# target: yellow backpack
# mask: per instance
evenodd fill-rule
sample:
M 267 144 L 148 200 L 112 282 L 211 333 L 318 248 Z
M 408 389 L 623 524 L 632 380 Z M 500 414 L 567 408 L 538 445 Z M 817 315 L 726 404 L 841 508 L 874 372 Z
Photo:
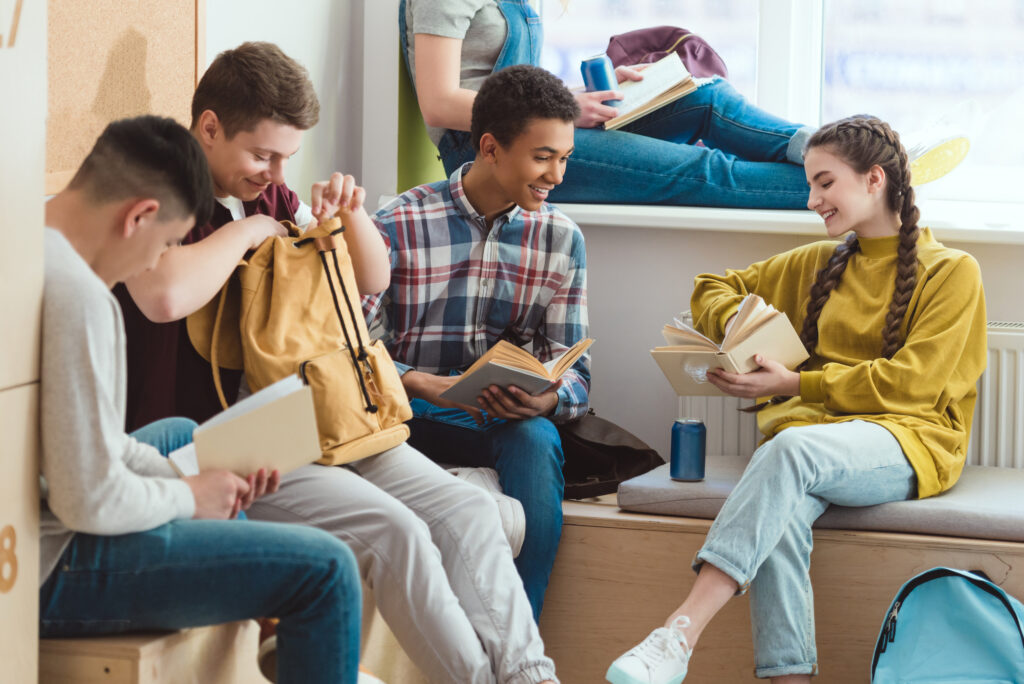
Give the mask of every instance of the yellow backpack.
M 321 464 L 335 465 L 358 460 L 401 444 L 407 439 L 410 431 L 404 423 L 412 417 L 407 395 L 391 358 L 380 340 L 371 344 L 340 219 L 334 218 L 303 234 L 294 224 L 283 222 L 290 235 L 266 239 L 248 258 L 242 261 L 218 297 L 186 319 L 188 332 L 194 348 L 211 364 L 214 382 L 222 405 L 227 406 L 220 380 L 220 367 L 244 370 L 250 389 L 254 392 L 296 372 L 312 388 L 322 453 Z

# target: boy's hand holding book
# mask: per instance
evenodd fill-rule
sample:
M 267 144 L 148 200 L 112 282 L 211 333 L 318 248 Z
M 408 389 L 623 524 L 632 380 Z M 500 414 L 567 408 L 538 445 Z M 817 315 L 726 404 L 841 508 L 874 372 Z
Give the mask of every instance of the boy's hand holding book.
M 464 405 L 479 405 L 487 409 L 489 404 L 503 418 L 503 413 L 521 418 L 539 414 L 531 411 L 542 410 L 550 397 L 540 402 L 527 400 L 526 398 L 538 399 L 543 395 L 556 391 L 562 376 L 573 366 L 594 341 L 588 338 L 579 341 L 560 355 L 543 364 L 527 351 L 504 340 L 499 341 L 465 371 L 447 390 L 440 394 L 440 398 Z M 491 387 L 498 387 L 509 396 L 495 392 Z M 521 391 L 517 394 L 510 394 L 513 386 Z M 486 401 L 480 402 L 482 396 Z

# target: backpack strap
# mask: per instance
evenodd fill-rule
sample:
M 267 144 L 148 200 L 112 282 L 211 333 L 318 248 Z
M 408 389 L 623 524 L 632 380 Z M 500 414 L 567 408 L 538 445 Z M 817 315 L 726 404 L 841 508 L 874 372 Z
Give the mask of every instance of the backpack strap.
M 371 374 L 372 370 L 368 364 L 366 350 L 354 314 L 351 299 L 344 283 L 337 254 L 339 235 L 344 229 L 342 228 L 326 236 L 313 238 L 316 245 L 331 293 L 334 306 L 358 380 L 367 413 L 376 413 L 379 407 L 374 404 L 369 394 L 365 379 L 360 368 L 360 361 Z M 352 345 L 352 339 L 341 310 L 338 295 L 327 259 L 328 250 L 332 255 L 335 275 L 342 291 L 342 297 L 345 301 L 350 318 L 353 322 L 355 329 L 356 345 Z M 358 355 L 355 348 L 358 347 Z
M 228 404 L 223 390 L 218 359 L 218 339 L 223 317 L 223 313 L 228 292 L 228 287 L 226 283 L 222 288 L 220 294 L 214 321 L 211 339 L 210 364 L 212 369 L 214 385 L 222 408 L 227 409 Z

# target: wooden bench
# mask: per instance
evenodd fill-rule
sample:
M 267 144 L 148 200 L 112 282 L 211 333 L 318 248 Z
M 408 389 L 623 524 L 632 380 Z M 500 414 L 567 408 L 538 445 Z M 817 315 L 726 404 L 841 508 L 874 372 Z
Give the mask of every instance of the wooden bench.
M 258 670 L 256 657 L 259 628 L 253 620 L 172 632 L 84 638 L 41 639 L 39 643 L 39 684 L 255 684 L 268 682 Z
M 614 502 L 592 503 L 566 502 L 563 536 L 540 624 L 548 654 L 555 659 L 562 684 L 589 684 L 602 681 L 610 661 L 642 639 L 682 601 L 696 577 L 689 567 L 709 528 L 711 520 L 623 512 Z M 815 591 L 818 650 L 822 681 L 860 683 L 868 681 L 871 656 L 884 614 L 900 585 L 918 572 L 940 565 L 982 570 L 1011 594 L 1024 597 L 1024 543 L 923 535 L 815 529 L 811 573 Z M 726 683 L 752 681 L 754 667 L 748 601 L 745 596 L 729 603 L 704 634 L 691 664 L 688 681 Z

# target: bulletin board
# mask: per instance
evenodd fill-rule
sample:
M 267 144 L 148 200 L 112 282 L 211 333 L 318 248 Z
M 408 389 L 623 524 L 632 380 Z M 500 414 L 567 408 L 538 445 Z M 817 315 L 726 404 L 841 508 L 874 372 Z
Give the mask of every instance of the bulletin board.
M 98 136 L 111 120 L 148 113 L 172 117 L 188 127 L 192 94 L 204 67 L 206 0 L 48 0 L 48 114 L 46 130 L 46 194 L 53 194 L 64 188 Z

